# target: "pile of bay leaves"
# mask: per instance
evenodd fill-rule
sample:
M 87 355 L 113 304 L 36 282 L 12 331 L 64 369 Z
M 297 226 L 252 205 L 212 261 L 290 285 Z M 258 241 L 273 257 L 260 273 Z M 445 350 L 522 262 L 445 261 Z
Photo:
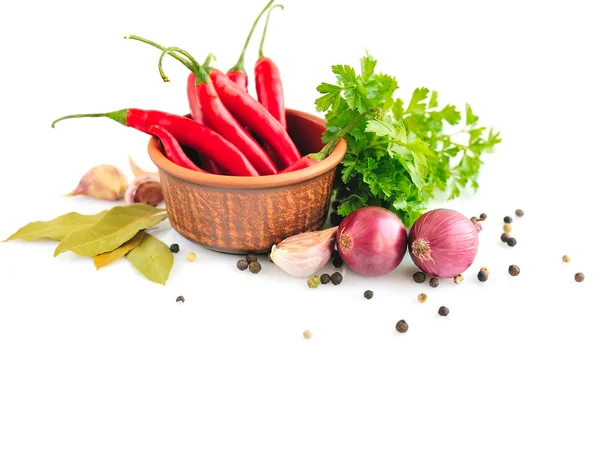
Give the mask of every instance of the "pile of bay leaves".
M 96 214 L 88 215 L 71 212 L 48 221 L 35 221 L 24 226 L 4 241 L 20 239 L 27 241 L 34 241 L 40 239 L 51 239 L 59 242 L 54 252 L 55 257 L 66 251 L 70 251 L 80 256 L 92 257 L 97 270 L 124 257 L 143 275 L 151 281 L 165 285 L 173 266 L 174 256 L 167 245 L 146 231 L 167 218 L 166 210 L 142 203 L 136 203 L 127 205 L 119 205 Z

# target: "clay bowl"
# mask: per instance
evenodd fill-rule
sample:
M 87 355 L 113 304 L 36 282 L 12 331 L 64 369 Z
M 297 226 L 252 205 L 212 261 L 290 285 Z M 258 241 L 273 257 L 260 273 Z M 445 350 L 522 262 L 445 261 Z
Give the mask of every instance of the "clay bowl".
M 331 154 L 321 162 L 302 170 L 278 175 L 254 177 L 225 176 L 200 173 L 183 168 L 169 161 L 162 152 L 157 139 L 152 137 L 148 145 L 148 152 L 151 159 L 158 168 L 163 191 L 165 204 L 170 223 L 179 234 L 208 248 L 225 253 L 240 254 L 269 252 L 272 245 L 294 234 L 321 229 L 327 217 L 336 167 L 344 157 L 346 150 L 346 140 L 340 140 Z M 287 109 L 288 132 L 302 155 L 319 151 L 323 145 L 321 138 L 326 122 L 318 117 L 299 111 Z

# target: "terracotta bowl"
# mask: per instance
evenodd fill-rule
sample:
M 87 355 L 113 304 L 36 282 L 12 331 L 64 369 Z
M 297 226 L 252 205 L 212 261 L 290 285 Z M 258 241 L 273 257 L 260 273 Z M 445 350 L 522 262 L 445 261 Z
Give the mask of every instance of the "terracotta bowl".
M 268 253 L 273 245 L 293 234 L 321 229 L 327 217 L 336 167 L 345 156 L 346 143 L 342 138 L 328 157 L 319 163 L 302 170 L 278 175 L 254 177 L 222 176 L 195 172 L 175 165 L 165 157 L 159 146 L 159 141 L 153 137 L 148 143 L 148 152 L 151 159 L 158 168 L 169 220 L 174 229 L 183 236 L 213 250 L 232 254 Z M 287 109 L 288 132 L 302 155 L 319 151 L 323 145 L 321 138 L 326 123 L 323 119 L 303 112 Z

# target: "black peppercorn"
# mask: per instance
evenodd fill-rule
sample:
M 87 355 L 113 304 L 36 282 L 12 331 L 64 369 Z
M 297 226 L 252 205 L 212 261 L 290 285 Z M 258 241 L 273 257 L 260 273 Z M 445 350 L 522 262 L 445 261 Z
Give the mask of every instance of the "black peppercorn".
M 504 219 L 504 223 L 510 224 L 511 222 L 512 224 L 512 218 L 509 216 L 505 216 Z
M 370 299 L 372 298 L 374 294 L 372 290 L 368 290 L 364 292 L 364 296 L 366 299 Z
M 397 322 L 396 326 L 396 330 L 401 333 L 405 333 L 408 329 L 409 326 L 405 320 L 401 320 Z
M 516 276 L 520 274 L 520 268 L 516 265 L 510 265 L 508 271 L 511 276 Z
M 438 311 L 438 314 L 441 316 L 446 316 L 449 314 L 449 310 L 447 307 L 443 306 L 441 306 Z
M 178 244 L 175 243 L 169 246 L 170 250 L 173 253 L 178 253 L 180 250 L 180 248 Z
M 334 272 L 331 276 L 331 281 L 334 285 L 338 285 L 342 282 L 343 278 L 342 274 L 338 272 Z
M 419 272 L 414 273 L 413 276 L 414 281 L 418 283 L 424 283 L 427 278 L 426 274 L 423 272 L 419 271 Z
M 501 241 L 506 243 L 510 237 L 510 234 L 508 233 L 503 233 L 501 236 Z
M 262 268 L 259 262 L 255 261 L 249 263 L 249 269 L 251 273 L 256 274 L 260 272 Z
M 584 280 L 584 274 L 580 272 L 579 272 L 575 274 L 575 281 L 578 282 L 583 282 Z
M 507 242 L 508 246 L 513 247 L 517 244 L 517 240 L 513 237 L 512 237 L 507 240 Z
M 327 284 L 331 281 L 331 277 L 329 274 L 325 273 L 320 276 L 321 285 L 322 284 Z
M 256 255 L 252 254 L 248 254 L 246 257 L 246 261 L 249 263 L 256 262 L 257 260 L 257 259 Z
M 522 217 L 524 215 L 524 211 L 520 209 L 517 209 L 515 213 L 518 217 Z
M 433 277 L 429 280 L 429 285 L 433 288 L 437 288 L 439 285 L 439 280 L 437 278 Z
M 242 271 L 246 270 L 248 268 L 249 264 L 245 259 L 242 259 L 237 262 L 237 268 Z
M 479 281 L 484 282 L 488 280 L 488 273 L 484 271 L 479 271 L 477 275 L 477 277 Z
M 481 213 L 480 215 L 480 219 L 484 221 L 485 220 L 487 219 L 487 215 L 485 213 Z
M 185 301 L 185 300 L 184 296 L 180 295 L 181 296 L 177 296 L 176 301 L 176 302 L 180 302 L 184 303 Z
M 343 217 L 339 215 L 336 211 L 335 211 L 331 213 L 330 218 L 331 223 L 333 226 L 337 226 L 340 225 L 340 224 L 343 219 Z
M 342 258 L 338 255 L 336 255 L 333 259 L 333 266 L 337 268 L 341 268 L 343 266 L 343 262 Z

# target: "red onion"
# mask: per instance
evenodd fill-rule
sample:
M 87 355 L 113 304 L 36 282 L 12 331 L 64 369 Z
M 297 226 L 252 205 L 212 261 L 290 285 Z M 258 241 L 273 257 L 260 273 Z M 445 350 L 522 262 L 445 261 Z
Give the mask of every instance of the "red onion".
M 456 211 L 448 209 L 438 209 L 427 212 L 417 219 L 410 230 L 408 245 L 410 250 L 410 255 L 415 264 L 425 273 L 435 277 L 446 278 L 454 277 L 468 269 L 473 262 L 477 254 L 479 241 L 478 233 L 481 229 L 480 225 L 476 226 L 469 218 Z
M 381 207 L 370 206 L 355 210 L 343 219 L 338 228 L 336 238 L 338 253 L 346 265 L 353 271 L 364 276 L 379 276 L 389 273 L 399 265 L 405 255 L 407 247 L 407 232 L 401 220 L 392 212 Z

